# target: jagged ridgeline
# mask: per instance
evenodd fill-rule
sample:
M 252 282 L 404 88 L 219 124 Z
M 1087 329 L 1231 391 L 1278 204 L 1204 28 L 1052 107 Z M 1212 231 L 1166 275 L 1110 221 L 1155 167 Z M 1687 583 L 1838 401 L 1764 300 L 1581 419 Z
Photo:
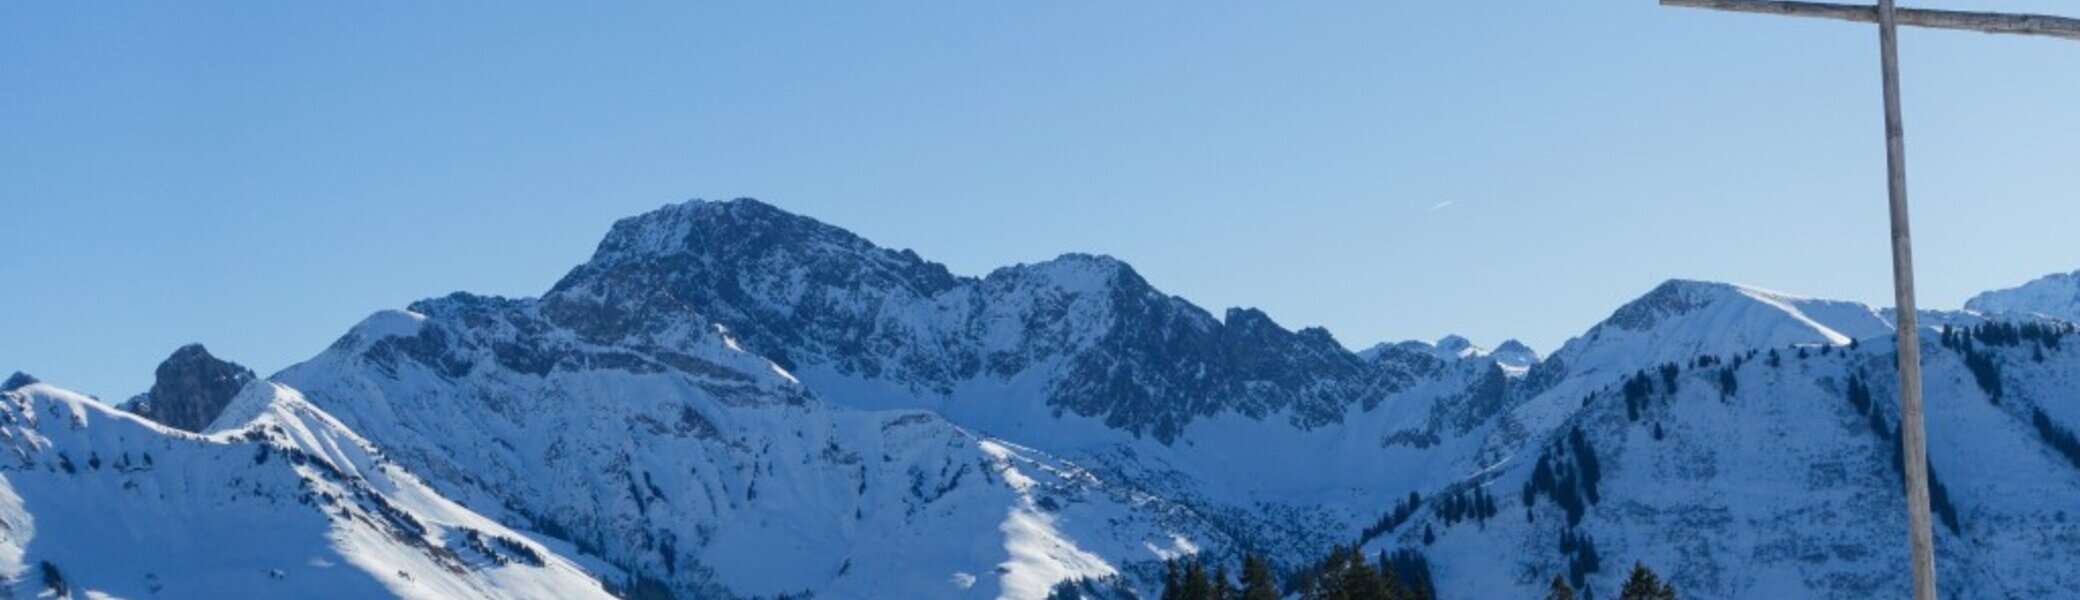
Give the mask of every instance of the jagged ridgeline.
M 1269 580 L 1278 591 L 1329 577 L 1448 598 L 1543 597 L 1557 582 L 1585 597 L 1614 598 L 1644 563 L 1689 598 L 1860 598 L 1906 594 L 1891 320 L 1882 310 L 1729 284 L 1676 280 L 1656 287 L 1545 357 L 1512 340 L 1487 350 L 1467 339 L 1384 343 L 1356 353 L 1321 328 L 1289 329 L 1257 309 L 1209 311 L 1161 290 L 1119 259 L 1075 254 L 971 276 L 754 200 L 677 204 L 615 223 L 593 256 L 534 299 L 454 294 L 371 315 L 314 358 L 263 379 L 186 348 L 161 369 L 161 385 L 125 406 L 174 428 L 103 410 L 152 450 L 161 472 L 182 443 L 224 454 L 222 476 L 185 487 L 280 478 L 279 499 L 311 498 L 310 531 L 358 531 L 390 545 L 330 553 L 383 595 L 524 597 L 565 584 L 631 597 L 726 598 L 1155 598 L 1193 566 L 1244 570 L 1195 582 Z M 2080 393 L 2070 276 L 1976 298 L 1970 311 L 1926 313 L 1931 470 L 1937 482 L 1939 564 L 1948 597 L 2059 596 L 2080 574 L 2062 549 L 2080 547 Z M 166 567 L 97 564 L 33 539 L 1 566 L 23 596 L 54 588 L 179 595 L 215 587 Z M 6 475 L 20 489 L 30 476 L 92 478 L 119 495 L 128 475 L 106 468 L 127 448 L 69 448 Z M 304 560 L 260 553 L 245 563 L 189 563 L 190 571 L 282 569 L 283 577 L 228 590 L 259 593 L 316 583 Z M 112 531 L 48 526 L 64 517 L 33 501 L 18 505 L 44 538 L 107 544 Z M 56 388 L 26 378 L 5 388 L 26 419 Z M 304 431 L 364 447 L 367 458 L 322 460 Z M 431 560 L 401 567 L 366 559 L 377 550 Z

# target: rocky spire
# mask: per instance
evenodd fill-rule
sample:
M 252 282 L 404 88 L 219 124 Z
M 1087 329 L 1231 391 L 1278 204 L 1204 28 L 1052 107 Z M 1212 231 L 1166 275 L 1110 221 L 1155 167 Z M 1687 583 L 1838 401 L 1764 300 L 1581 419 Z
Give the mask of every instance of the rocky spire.
M 0 383 L 0 392 L 4 392 L 13 391 L 22 387 L 36 384 L 41 382 L 37 378 L 26 373 L 17 371 L 3 382 L 5 383 Z
M 177 350 L 156 368 L 156 380 L 150 391 L 129 403 L 127 407 L 131 412 L 175 428 L 198 433 L 215 420 L 240 390 L 256 379 L 255 373 L 242 366 L 213 356 L 201 344 L 190 344 Z

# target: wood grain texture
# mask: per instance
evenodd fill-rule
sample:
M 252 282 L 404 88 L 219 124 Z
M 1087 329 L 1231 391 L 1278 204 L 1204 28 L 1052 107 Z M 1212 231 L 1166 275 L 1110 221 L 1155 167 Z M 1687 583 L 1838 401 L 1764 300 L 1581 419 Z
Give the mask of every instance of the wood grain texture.
M 1896 25 L 1899 13 L 1892 0 L 1881 0 L 1875 12 L 1879 24 L 1892 253 L 1898 321 L 1896 327 L 1897 363 L 1901 393 L 1901 437 L 1905 490 L 1909 521 L 1909 541 L 1914 600 L 1937 600 L 1925 435 L 1921 369 L 1911 240 Z
M 2080 41 L 2080 19 L 2047 15 L 1995 13 L 1907 8 L 1896 8 L 1895 15 L 1897 25 L 2006 34 L 2045 36 Z M 1773 0 L 1660 0 L 1660 5 L 1740 12 L 1830 19 L 1867 23 L 1879 23 L 1878 8 L 1873 6 Z

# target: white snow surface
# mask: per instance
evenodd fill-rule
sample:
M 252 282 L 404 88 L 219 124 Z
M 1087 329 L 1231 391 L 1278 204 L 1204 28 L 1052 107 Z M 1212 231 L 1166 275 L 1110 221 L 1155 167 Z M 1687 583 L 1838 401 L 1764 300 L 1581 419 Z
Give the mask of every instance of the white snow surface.
M 1984 292 L 1967 301 L 1965 308 L 1976 312 L 2048 317 L 2071 322 L 2080 322 L 2080 271 L 2048 275 L 2014 288 Z
M 1904 513 L 1893 456 L 1896 442 L 1875 432 L 1870 411 L 1888 428 L 1898 423 L 1889 344 L 1804 354 L 1781 347 L 1778 367 L 1763 359 L 1683 371 L 1672 395 L 1661 384 L 1635 420 L 1615 385 L 1598 390 L 1591 402 L 1497 473 L 1460 482 L 1460 491 L 1483 486 L 1499 505 L 1495 518 L 1450 524 L 1429 511 L 1372 543 L 1370 549 L 1422 548 L 1435 568 L 1439 587 L 1461 597 L 1534 597 L 1554 575 L 1568 572 L 1567 559 L 1557 549 L 1562 530 L 1593 540 L 1603 567 L 1585 575 L 1598 598 L 1613 595 L 1633 561 L 1642 561 L 1676 581 L 1685 598 L 1866 598 L 1907 596 Z M 2000 350 L 2011 397 L 1997 404 L 1977 387 L 1957 352 L 1931 345 L 1926 349 L 1929 455 L 1961 526 L 1937 525 L 1938 565 L 1946 598 L 2059 597 L 2069 595 L 2080 565 L 2066 559 L 2080 538 L 2080 469 L 2042 442 L 2030 421 L 2030 410 L 2042 409 L 2069 427 L 2080 417 L 2080 404 L 2070 393 L 2080 372 L 2080 353 L 2065 349 L 2038 363 L 2023 349 Z M 1580 524 L 1571 526 L 1556 502 L 1542 495 L 1527 507 L 1523 491 L 1540 455 L 1564 457 L 1567 433 L 1581 430 L 1601 465 L 1600 496 Z M 1874 388 L 1872 407 L 1862 412 L 1846 398 L 1850 376 Z M 1730 367 L 1740 390 L 1728 396 L 1716 381 Z M 1435 533 L 1435 543 L 1423 542 L 1424 531 Z
M 442 498 L 285 387 L 256 381 L 241 397 L 255 416 L 245 427 L 201 437 L 151 423 L 70 391 L 42 383 L 0 394 L 0 441 L 6 448 L 0 479 L 0 573 L 13 597 L 49 597 L 53 592 L 41 565 L 50 564 L 75 597 L 133 598 L 320 597 L 485 598 L 608 598 L 598 578 L 548 547 Z M 507 543 L 532 551 L 540 564 L 516 560 Z M 488 555 L 465 543 L 472 533 L 495 549 Z
M 337 349 L 279 374 L 402 462 L 426 472 L 442 492 L 515 523 L 533 524 L 600 551 L 607 560 L 698 598 L 814 593 L 819 598 L 1043 598 L 1054 583 L 1073 578 L 1101 579 L 1119 574 L 1115 560 L 1144 560 L 1143 543 L 1198 529 L 1165 499 L 1103 481 L 1080 467 L 955 426 L 935 414 L 911 410 L 866 410 L 827 405 L 769 362 L 744 353 L 721 327 L 688 327 L 674 348 L 719 368 L 696 372 L 557 371 L 544 376 L 509 372 L 484 359 L 463 377 L 447 377 L 411 360 L 378 368 L 366 355 Z

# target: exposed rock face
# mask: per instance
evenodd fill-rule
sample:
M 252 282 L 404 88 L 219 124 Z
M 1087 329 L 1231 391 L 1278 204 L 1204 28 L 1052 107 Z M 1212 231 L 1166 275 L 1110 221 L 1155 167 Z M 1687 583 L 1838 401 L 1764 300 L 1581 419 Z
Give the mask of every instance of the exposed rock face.
M 594 255 L 539 299 L 454 294 L 371 316 L 318 358 L 275 374 L 446 492 L 513 515 L 513 522 L 565 538 L 645 581 L 697 598 L 767 597 L 813 590 L 820 597 L 1043 597 L 1056 577 L 1122 575 L 1142 586 L 1177 539 L 1214 548 L 1261 547 L 1294 564 L 1373 517 L 1377 496 L 1398 499 L 1416 484 L 1392 476 L 1415 451 L 1398 446 L 1321 469 L 1336 448 L 1376 446 L 1386 432 L 1418 427 L 1430 465 L 1463 462 L 1448 449 L 1474 449 L 1481 423 L 1499 419 L 1510 384 L 1485 358 L 1417 352 L 1359 357 L 1319 328 L 1290 330 L 1251 308 L 1212 313 L 1156 289 L 1121 260 L 1078 253 L 964 278 L 907 251 L 882 249 L 849 232 L 749 200 L 681 204 L 618 222 Z M 1274 504 L 1277 484 L 1243 474 L 1225 457 L 1267 454 L 1251 471 L 1345 491 L 1334 506 Z M 1198 438 L 1204 450 L 1176 444 L 1199 419 L 1233 432 Z M 976 556 L 973 541 L 999 536 L 1018 560 Z M 1028 434 L 1051 448 L 999 442 L 1000 431 Z M 1405 426 L 1385 409 L 1397 397 L 1418 420 Z M 787 555 L 786 570 L 745 563 Z M 969 573 L 973 587 L 946 584 L 949 572 Z M 935 413 L 940 409 L 975 419 L 962 424 Z
M 201 344 L 190 344 L 179 349 L 157 367 L 155 374 L 156 380 L 150 391 L 125 404 L 129 411 L 171 427 L 193 432 L 200 432 L 212 423 L 239 392 L 256 378 L 252 371 L 242 366 L 213 356 Z
M 0 392 L 14 391 L 19 388 L 40 383 L 38 379 L 26 373 L 20 372 L 16 372 L 3 383 L 0 383 Z
M 572 271 L 541 300 L 541 316 L 592 344 L 637 347 L 690 322 L 724 324 L 744 348 L 792 370 L 817 369 L 893 383 L 927 394 L 947 395 L 966 381 L 1046 380 L 1050 405 L 1058 410 L 1101 419 L 1110 426 L 1170 443 L 1195 418 L 1231 411 L 1262 419 L 1278 412 L 1303 429 L 1328 425 L 1402 373 L 1379 371 L 1320 329 L 1287 330 L 1257 310 L 1235 309 L 1220 319 L 1185 300 L 1158 291 L 1126 264 L 1110 257 L 1074 254 L 1035 264 L 1006 267 L 980 278 L 956 276 L 909 251 L 880 248 L 848 231 L 747 199 L 718 203 L 694 202 L 617 222 L 590 262 Z
M 1517 340 L 1511 339 L 1506 341 L 1489 354 L 1505 365 L 1527 367 L 1531 364 L 1538 362 L 1540 358 L 1536 351 Z

